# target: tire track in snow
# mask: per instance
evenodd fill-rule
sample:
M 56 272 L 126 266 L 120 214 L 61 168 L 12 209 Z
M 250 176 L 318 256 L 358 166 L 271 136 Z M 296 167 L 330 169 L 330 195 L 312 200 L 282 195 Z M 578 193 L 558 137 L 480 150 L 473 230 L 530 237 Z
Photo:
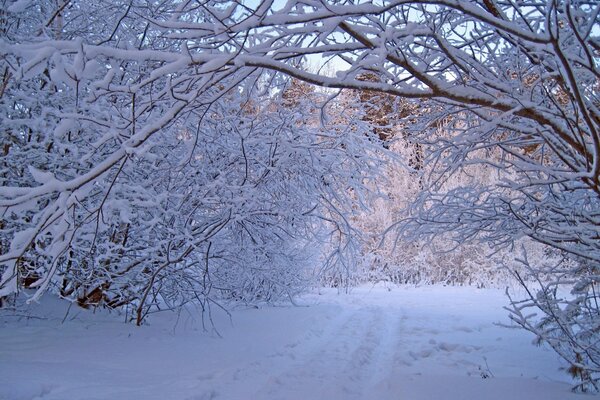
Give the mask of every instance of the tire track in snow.
M 204 387 L 208 383 L 211 388 L 207 393 L 211 394 L 211 398 L 233 400 L 246 400 L 250 398 L 261 398 L 251 394 L 253 394 L 272 384 L 277 378 L 274 373 L 281 374 L 286 371 L 292 373 L 298 362 L 306 354 L 315 354 L 319 352 L 325 342 L 330 342 L 340 330 L 344 328 L 352 318 L 354 312 L 347 310 L 343 310 L 334 317 L 329 319 L 322 325 L 315 326 L 302 336 L 291 341 L 279 349 L 258 360 L 245 364 L 233 369 L 218 371 L 208 376 L 202 376 L 198 379 L 206 381 Z M 243 393 L 238 389 L 244 388 Z
M 351 399 L 362 399 L 366 390 L 377 381 L 378 377 L 392 361 L 386 354 L 390 350 L 385 347 L 394 340 L 390 336 L 392 325 L 379 307 L 357 309 L 336 329 L 330 331 L 309 355 L 300 355 L 299 360 L 283 373 L 269 378 L 266 385 L 257 393 L 257 398 L 267 397 L 289 399 L 332 399 L 336 398 Z
M 383 316 L 383 326 L 380 332 L 380 340 L 373 356 L 372 370 L 370 372 L 371 377 L 367 385 L 363 387 L 363 398 L 368 399 L 372 398 L 372 389 L 388 380 L 392 372 L 398 354 L 400 350 L 399 336 L 400 326 L 405 317 L 404 313 L 398 309 L 387 308 L 377 310 Z

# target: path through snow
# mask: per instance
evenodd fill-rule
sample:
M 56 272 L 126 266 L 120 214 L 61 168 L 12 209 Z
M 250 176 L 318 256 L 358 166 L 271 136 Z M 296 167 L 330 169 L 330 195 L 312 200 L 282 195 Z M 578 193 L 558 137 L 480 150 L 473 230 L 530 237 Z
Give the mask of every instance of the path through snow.
M 532 337 L 525 332 L 494 325 L 501 320 L 506 323 L 505 298 L 501 291 L 433 286 L 429 287 L 368 287 L 356 289 L 349 295 L 339 295 L 331 289 L 302 298 L 304 306 L 238 310 L 233 313 L 233 324 L 223 315 L 216 315 L 216 324 L 223 338 L 203 331 L 195 314 L 181 315 L 177 321 L 172 314 L 156 314 L 148 327 L 137 328 L 123 324 L 110 315 L 96 315 L 72 310 L 64 325 L 56 304 L 49 310 L 38 309 L 37 313 L 52 313 L 54 317 L 40 320 L 6 316 L 0 322 L 0 399 L 13 400 L 137 399 L 184 400 L 288 399 L 293 400 L 342 399 L 455 400 L 459 399 L 564 400 L 590 398 L 569 393 L 569 381 L 553 352 L 531 345 Z

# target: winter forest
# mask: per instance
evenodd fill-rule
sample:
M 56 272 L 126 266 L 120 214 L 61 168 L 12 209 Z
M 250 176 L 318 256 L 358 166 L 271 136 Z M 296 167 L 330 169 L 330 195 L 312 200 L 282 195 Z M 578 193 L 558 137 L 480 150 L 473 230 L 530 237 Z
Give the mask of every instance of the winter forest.
M 95 0 L 0 0 L 0 318 L 0 364 L 12 359 L 7 350 L 31 322 L 47 333 L 51 314 L 66 303 L 57 323 L 73 323 L 76 312 L 92 325 L 120 321 L 109 329 L 141 336 L 168 315 L 195 315 L 205 332 L 217 333 L 238 320 L 251 326 L 269 323 L 234 310 L 277 313 L 281 306 L 290 314 L 279 321 L 308 320 L 316 329 L 336 312 L 308 315 L 307 299 L 323 296 L 339 306 L 347 295 L 386 299 L 387 293 L 406 293 L 415 308 L 429 304 L 442 290 L 449 291 L 442 304 L 489 290 L 498 295 L 490 314 L 525 338 L 532 358 L 539 353 L 559 360 L 563 375 L 572 383 L 555 398 L 564 399 L 576 392 L 597 393 L 600 389 L 600 135 L 600 4 L 595 0 Z M 285 399 L 422 398 L 417 395 L 377 397 L 357 378 L 349 382 L 364 392 L 322 395 L 219 395 L 219 389 L 194 396 L 171 393 L 164 399 Z M 61 394 L 49 386 L 34 394 L 20 392 L 32 364 L 22 364 L 20 381 L 0 380 L 0 399 L 139 398 L 134 395 Z M 375 305 L 340 323 L 340 336 L 328 345 L 331 350 L 353 326 L 369 326 Z M 477 363 L 478 381 L 494 377 L 494 366 Z M 369 335 L 357 345 L 353 363 L 368 349 Z M 469 347 L 439 347 L 445 355 Z M 287 385 L 303 385 L 297 376 L 288 376 Z M 397 344 L 391 342 L 381 351 L 380 359 Z M 36 307 L 42 316 L 28 318 Z

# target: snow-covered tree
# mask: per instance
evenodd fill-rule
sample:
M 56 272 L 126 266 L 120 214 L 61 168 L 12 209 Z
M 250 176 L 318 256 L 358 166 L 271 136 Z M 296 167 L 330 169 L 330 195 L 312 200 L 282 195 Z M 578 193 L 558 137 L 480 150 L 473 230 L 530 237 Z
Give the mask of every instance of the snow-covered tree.
M 321 256 L 331 236 L 344 243 L 352 229 L 345 219 L 353 204 L 349 192 L 362 193 L 364 179 L 377 176 L 378 163 L 369 154 L 370 143 L 362 132 L 334 125 L 306 124 L 317 108 L 305 97 L 290 104 L 284 80 L 276 74 L 253 69 L 235 69 L 217 77 L 211 66 L 189 63 L 192 52 L 202 54 L 208 50 L 192 50 L 190 42 L 164 33 L 161 19 L 180 17 L 179 2 L 111 2 L 97 2 L 91 11 L 80 2 L 42 3 L 17 2 L 7 8 L 2 64 L 7 76 L 0 104 L 4 116 L 2 128 L 1 251 L 0 297 L 7 297 L 23 288 L 36 289 L 31 300 L 35 301 L 48 289 L 85 307 L 103 306 L 128 309 L 139 325 L 152 310 L 176 308 L 193 301 L 205 307 L 218 300 L 264 301 L 293 296 L 307 286 L 308 273 Z M 107 12 L 122 15 L 114 27 L 106 29 Z M 332 246 L 338 259 L 350 249 Z M 206 17 L 199 11 L 194 11 L 194 22 Z

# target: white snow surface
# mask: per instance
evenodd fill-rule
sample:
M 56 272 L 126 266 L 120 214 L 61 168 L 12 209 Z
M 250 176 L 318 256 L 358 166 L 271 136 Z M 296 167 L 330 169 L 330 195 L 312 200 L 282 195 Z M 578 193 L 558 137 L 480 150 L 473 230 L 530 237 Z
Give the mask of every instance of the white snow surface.
M 179 316 L 168 312 L 152 315 L 147 326 L 137 327 L 123 323 L 123 316 L 72 308 L 64 322 L 66 305 L 47 298 L 31 312 L 41 319 L 3 313 L 0 320 L 0 399 L 12 400 L 39 399 L 50 400 L 143 399 L 177 400 L 234 399 L 373 399 L 424 400 L 438 399 L 583 400 L 594 396 L 573 394 L 569 377 L 560 368 L 564 366 L 552 351 L 532 344 L 532 336 L 525 331 L 498 326 L 497 321 L 507 324 L 506 297 L 500 290 L 437 286 L 415 287 L 388 287 L 380 286 L 355 288 L 348 294 L 339 294 L 335 289 L 323 289 L 300 298 L 300 306 L 240 308 L 232 312 L 232 320 L 224 313 L 213 308 L 214 322 L 221 336 L 203 329 L 198 311 L 183 312 Z

